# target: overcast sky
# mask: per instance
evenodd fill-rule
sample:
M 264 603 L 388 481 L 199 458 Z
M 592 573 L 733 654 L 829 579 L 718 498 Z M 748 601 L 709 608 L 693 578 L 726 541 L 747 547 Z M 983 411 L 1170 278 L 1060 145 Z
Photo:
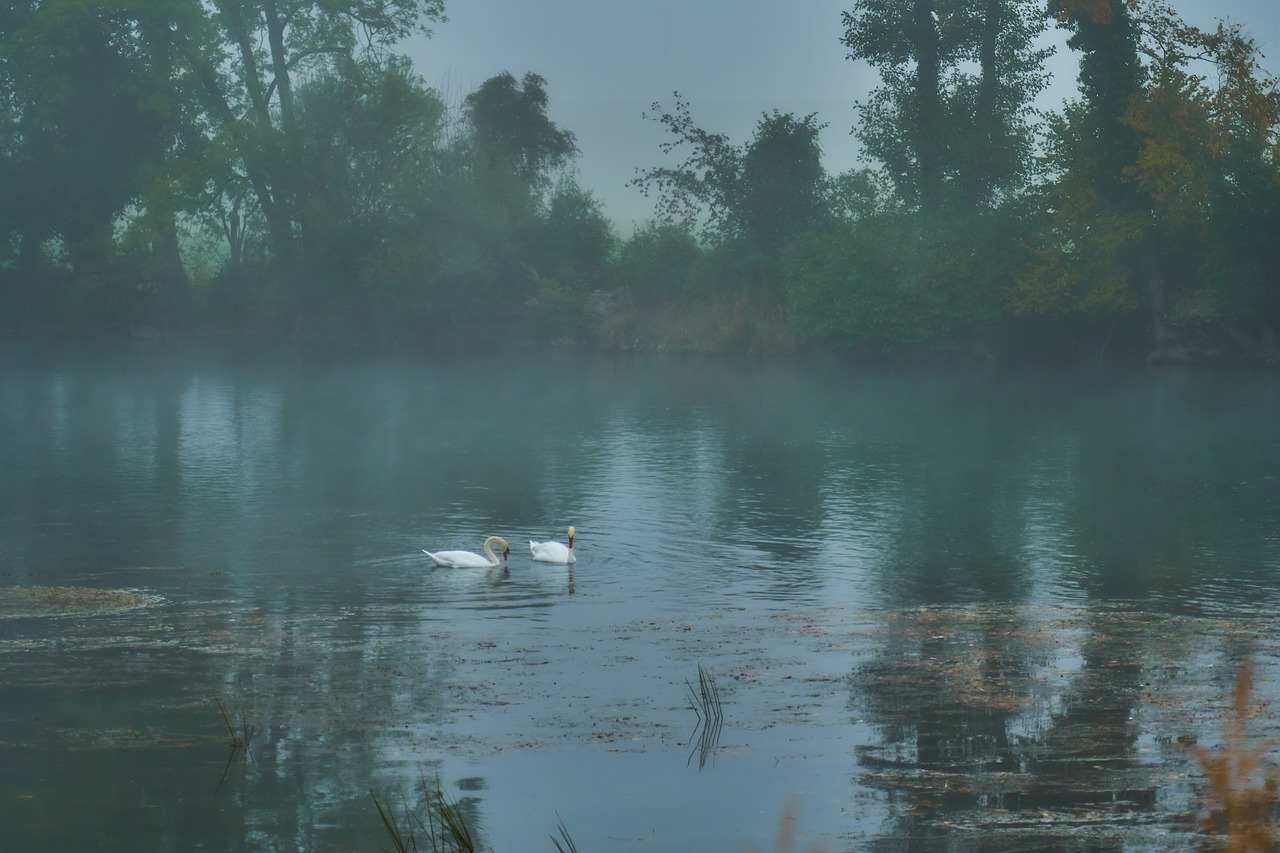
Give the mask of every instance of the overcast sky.
M 605 203 L 606 212 L 624 234 L 652 215 L 652 202 L 627 185 L 638 168 L 667 164 L 657 146 L 668 137 L 656 122 L 643 120 L 655 101 L 669 108 L 676 90 L 689 102 L 695 123 L 708 131 L 727 133 L 734 144 L 749 142 L 762 113 L 777 110 L 803 116 L 814 112 L 828 125 L 822 137 L 826 170 L 833 174 L 859 165 L 856 142 L 849 133 L 856 119 L 852 105 L 879 82 L 874 70 L 846 58 L 840 14 L 852 4 L 841 0 L 587 0 L 448 0 L 448 21 L 437 26 L 432 40 L 418 39 L 405 46 L 427 83 L 457 102 L 493 75 L 507 70 L 518 78 L 530 70 L 546 78 L 551 119 L 576 135 L 581 154 L 578 165 L 580 183 Z M 1241 24 L 1262 48 L 1269 71 L 1280 72 L 1280 0 L 1170 0 L 1188 22 L 1206 26 L 1219 16 Z M 1048 98 L 1053 106 L 1074 92 L 1075 57 L 1062 45 L 1052 65 L 1055 79 Z M 1064 32 L 1052 30 L 1049 36 L 1060 44 Z

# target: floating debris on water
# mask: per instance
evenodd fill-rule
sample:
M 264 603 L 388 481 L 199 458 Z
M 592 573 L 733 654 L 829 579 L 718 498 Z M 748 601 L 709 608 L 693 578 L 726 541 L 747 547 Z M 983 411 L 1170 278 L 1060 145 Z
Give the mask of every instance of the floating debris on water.
M 18 586 L 5 589 L 0 596 L 0 619 L 14 618 L 77 616 L 105 616 L 116 615 L 157 604 L 163 600 L 162 596 L 131 589 L 104 589 L 84 587 L 31 586 Z

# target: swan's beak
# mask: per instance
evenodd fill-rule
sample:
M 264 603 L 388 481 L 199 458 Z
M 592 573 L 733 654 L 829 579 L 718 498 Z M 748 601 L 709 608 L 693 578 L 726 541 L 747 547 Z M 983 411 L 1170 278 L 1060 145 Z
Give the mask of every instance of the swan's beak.
M 504 560 L 508 559 L 509 555 L 509 547 L 504 547 L 503 552 L 503 558 Z
M 568 540 L 568 548 L 572 549 L 574 544 L 574 537 L 569 535 Z

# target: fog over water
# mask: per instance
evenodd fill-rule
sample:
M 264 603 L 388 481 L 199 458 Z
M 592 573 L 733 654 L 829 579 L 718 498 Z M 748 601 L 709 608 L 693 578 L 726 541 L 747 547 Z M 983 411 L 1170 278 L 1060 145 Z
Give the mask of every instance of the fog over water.
M 418 809 L 423 778 L 457 801 L 488 850 L 542 849 L 561 820 L 581 850 L 769 849 L 781 819 L 830 850 L 956 850 L 1193 848 L 1209 791 L 1186 741 L 1217 749 L 1238 666 L 1252 660 L 1258 698 L 1273 699 L 1280 640 L 1272 618 L 1280 593 L 1280 463 L 1273 431 L 1280 390 L 1272 374 L 1159 371 L 861 368 L 825 361 L 552 356 L 326 356 L 143 344 L 109 352 L 8 350 L 0 364 L 0 598 L 1 835 L 13 849 L 382 849 L 389 843 L 372 799 Z M 420 550 L 474 549 L 493 533 L 512 544 L 503 568 L 436 569 Z M 573 566 L 533 562 L 527 540 L 563 540 L 570 523 L 577 528 Z M 693 699 L 700 667 L 720 691 L 722 726 L 708 731 Z M 1268 710 L 1249 722 L 1250 736 L 1275 736 L 1280 724 Z

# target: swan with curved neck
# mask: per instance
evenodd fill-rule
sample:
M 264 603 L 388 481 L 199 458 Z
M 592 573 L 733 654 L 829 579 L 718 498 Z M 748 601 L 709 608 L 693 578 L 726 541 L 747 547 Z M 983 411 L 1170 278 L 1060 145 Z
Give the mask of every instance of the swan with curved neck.
M 539 543 L 531 540 L 529 544 L 533 559 L 538 561 L 562 564 L 574 563 L 576 559 L 573 548 L 575 535 L 575 527 L 569 526 L 568 531 L 568 545 L 553 541 Z
M 448 551 L 432 552 L 422 549 L 438 566 L 452 568 L 468 568 L 473 567 L 480 568 L 495 567 L 501 564 L 491 547 L 496 544 L 501 546 L 503 561 L 509 557 L 509 547 L 507 542 L 499 536 L 490 536 L 483 543 L 484 556 L 468 551 Z

